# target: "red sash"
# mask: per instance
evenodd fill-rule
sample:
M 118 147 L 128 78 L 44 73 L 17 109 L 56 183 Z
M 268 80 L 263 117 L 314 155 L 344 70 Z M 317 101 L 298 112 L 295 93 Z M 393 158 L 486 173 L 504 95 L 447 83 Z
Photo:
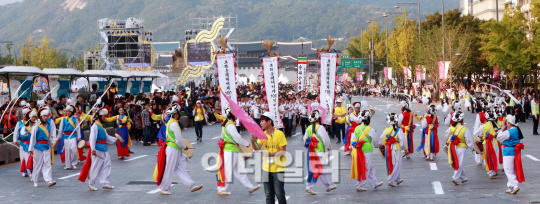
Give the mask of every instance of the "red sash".
M 521 183 L 525 181 L 525 179 L 522 165 L 521 154 L 521 150 L 524 149 L 524 144 L 522 143 L 518 143 L 518 144 L 514 146 L 515 153 L 514 162 L 514 166 L 516 174 L 517 179 L 519 183 Z
M 91 167 L 92 161 L 92 159 L 86 159 L 80 174 L 79 173 L 79 178 L 78 180 L 84 183 L 89 176 L 89 171 Z M 89 147 L 87 154 L 87 158 L 91 158 L 91 154 L 92 150 L 89 142 L 87 142 L 87 146 Z M 95 142 L 98 144 L 106 144 L 106 141 L 104 140 L 100 141 Z
M 345 144 L 344 152 L 348 152 L 350 148 L 350 141 L 351 137 L 354 132 L 356 127 L 361 124 L 355 122 L 351 122 L 351 126 L 347 131 L 346 139 Z
M 451 154 L 453 162 L 452 165 L 453 163 L 454 170 L 456 170 L 456 172 L 459 168 L 459 162 L 457 153 L 456 148 L 457 144 L 458 146 L 460 142 L 460 138 L 456 136 L 451 142 L 450 147 Z
M 483 112 L 481 112 L 480 111 L 479 116 L 481 123 L 485 123 L 486 122 L 485 113 Z
M 315 135 L 316 134 L 313 134 L 310 140 L 309 147 L 308 145 L 309 151 L 309 161 L 311 169 L 311 172 L 313 176 L 313 178 L 318 179 L 319 176 L 322 175 L 322 165 L 318 155 L 316 151 L 315 153 L 315 148 L 319 147 L 318 146 L 317 144 L 319 141 Z
M 453 125 L 455 123 L 452 119 L 454 112 L 451 112 L 450 115 L 450 124 Z
M 357 170 L 357 180 L 359 181 L 366 180 L 366 174 L 367 170 L 365 166 L 365 158 L 364 154 L 362 150 L 362 147 L 365 142 L 364 140 L 361 140 L 356 143 L 357 154 L 356 158 Z
M 392 152 L 391 145 L 395 143 L 396 143 L 396 141 L 394 137 L 391 136 L 387 139 L 386 144 L 386 158 L 387 170 L 387 174 L 389 175 L 393 173 L 392 155 Z M 398 131 L 397 129 L 396 131 Z
M 64 131 L 64 134 L 66 135 L 70 135 L 74 132 L 70 131 Z
M 495 152 L 493 146 L 492 142 L 493 140 L 493 135 L 489 134 L 489 135 L 486 139 L 485 149 L 486 153 L 485 152 L 486 156 L 485 160 L 489 170 L 492 170 L 496 172 L 498 171 L 498 165 Z
M 21 163 L 20 172 L 25 173 L 26 167 L 26 162 L 23 156 Z
M 166 153 L 167 141 L 165 141 L 160 149 L 159 149 L 157 158 L 158 174 L 156 179 L 157 181 L 157 185 L 159 186 L 162 180 L 165 166 L 166 164 Z
M 40 144 L 48 144 L 48 140 L 37 140 L 36 142 Z
M 219 155 L 218 167 L 218 171 L 216 176 L 217 180 L 217 186 L 222 187 L 226 186 L 225 185 L 226 179 L 225 173 L 224 154 L 224 148 L 226 143 L 225 141 L 220 139 L 218 142 L 219 148 L 220 148 Z
M 26 164 L 26 169 L 30 170 L 31 172 L 33 169 L 33 159 L 34 161 L 33 156 L 33 154 L 30 154 L 29 158 L 28 156 L 28 160 Z

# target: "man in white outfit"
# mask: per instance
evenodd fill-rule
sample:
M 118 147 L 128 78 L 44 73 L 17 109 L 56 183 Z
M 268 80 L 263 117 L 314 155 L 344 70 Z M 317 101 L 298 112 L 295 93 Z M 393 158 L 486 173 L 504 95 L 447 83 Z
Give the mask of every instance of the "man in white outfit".
M 242 183 L 249 192 L 250 194 L 260 189 L 260 186 L 253 186 L 250 182 L 246 174 L 239 171 L 245 169 L 243 161 L 244 159 L 242 153 L 240 152 L 239 145 L 247 147 L 251 144 L 248 141 L 243 139 L 236 129 L 235 123 L 236 117 L 231 113 L 230 108 L 225 109 L 226 120 L 223 124 L 222 129 L 222 139 L 218 142 L 220 149 L 220 156 L 223 152 L 223 160 L 224 166 L 221 162 L 218 168 L 218 175 L 224 170 L 225 175 L 225 179 L 221 180 L 218 179 L 218 183 L 217 192 L 218 195 L 230 195 L 231 193 L 226 191 L 229 184 L 232 180 L 232 175 Z
M 91 154 L 91 158 L 86 160 L 86 162 L 83 168 L 82 172 L 88 172 L 89 178 L 89 184 L 88 188 L 92 191 L 96 191 L 98 189 L 95 187 L 96 179 L 98 176 L 103 189 L 114 189 L 114 186 L 110 186 L 109 178 L 111 170 L 111 161 L 110 156 L 108 152 L 107 144 L 115 144 L 119 136 L 114 137 L 107 134 L 106 130 L 103 125 L 107 118 L 108 110 L 104 108 L 101 108 L 95 113 L 94 118 L 95 123 L 91 126 L 89 139 Z M 92 163 L 88 170 L 87 163 Z
M 518 186 L 518 184 L 525 181 L 522 165 L 520 156 L 521 156 L 520 152 L 524 147 L 522 142 L 521 144 L 521 139 L 523 139 L 523 135 L 521 131 L 518 127 L 516 116 L 512 115 L 507 115 L 508 126 L 503 126 L 499 131 L 497 139 L 504 145 L 503 154 L 503 159 L 504 171 L 506 175 L 508 180 L 506 193 L 516 194 L 520 189 Z M 515 167 L 522 167 L 518 168 Z
M 28 151 L 29 143 L 29 139 L 31 139 L 27 136 L 21 136 L 21 132 L 24 128 L 25 124 L 28 120 L 27 115 L 31 110 L 30 108 L 26 106 L 26 102 L 23 101 L 21 103 L 24 107 L 21 112 L 22 112 L 24 118 L 20 118 L 23 120 L 18 121 L 15 127 L 13 134 L 13 144 L 18 145 L 20 144 L 19 152 L 20 156 L 21 165 L 21 169 L 25 169 L 22 172 L 22 177 L 27 177 L 31 176 L 31 172 L 28 170 L 26 170 L 26 161 L 28 161 L 29 155 Z
M 200 185 L 198 187 L 191 178 L 187 165 L 189 158 L 181 151 L 182 149 L 187 150 L 187 147 L 182 136 L 178 122 L 180 115 L 180 106 L 177 104 L 173 104 L 166 112 L 167 114 L 172 116 L 167 124 L 166 135 L 167 133 L 167 138 L 158 155 L 158 171 L 163 172 L 161 179 L 158 178 L 158 183 L 161 195 L 168 195 L 172 194 L 168 190 L 170 189 L 172 182 L 172 176 L 174 172 L 179 176 L 184 185 L 189 186 L 191 193 L 199 190 L 204 186 Z M 160 167 L 159 163 L 163 160 L 164 156 L 166 161 L 164 167 Z M 166 147 L 165 151 L 162 150 Z
M 77 144 L 81 139 L 80 130 L 74 131 L 80 125 L 77 117 L 72 116 L 76 109 L 74 105 L 68 105 L 64 110 L 67 116 L 62 117 L 59 127 L 59 138 L 60 134 L 64 140 L 65 167 L 63 168 L 66 170 L 71 168 L 75 169 L 78 162 L 77 151 Z
M 473 141 L 472 136 L 470 132 L 466 127 L 462 125 L 463 121 L 464 113 L 461 111 L 456 111 L 453 115 L 452 119 L 454 123 L 450 128 L 445 131 L 445 135 L 447 139 L 446 145 L 444 147 L 448 149 L 448 153 L 449 163 L 454 167 L 454 173 L 452 177 L 452 181 L 455 185 L 459 185 L 456 179 L 461 179 L 463 183 L 467 182 L 467 178 L 466 178 L 463 164 L 466 148 L 473 146 Z M 457 161 L 453 160 L 457 157 Z
M 405 136 L 403 132 L 399 126 L 399 116 L 395 113 L 390 113 L 386 118 L 386 120 L 389 125 L 383 132 L 380 137 L 382 144 L 379 145 L 385 145 L 385 157 L 388 177 L 387 178 L 387 182 L 389 187 L 395 187 L 400 184 L 404 181 L 400 176 L 400 171 L 402 163 L 402 158 L 401 154 L 403 150 L 405 143 Z
M 485 111 L 491 107 L 491 104 L 489 103 L 485 100 L 484 99 L 481 103 L 482 110 L 481 112 L 477 114 L 474 127 L 473 132 L 475 132 L 479 129 L 481 129 L 483 128 L 483 124 L 487 122 L 487 120 L 485 116 Z M 475 161 L 477 165 L 478 166 L 482 166 L 482 163 L 484 163 L 484 160 L 482 159 L 482 155 L 475 152 Z
M 34 159 L 32 179 L 34 183 L 34 187 L 38 186 L 39 173 L 42 172 L 44 179 L 48 184 L 49 187 L 53 186 L 57 183 L 52 180 L 51 161 L 51 149 L 52 143 L 56 138 L 56 129 L 55 125 L 53 121 L 49 119 L 49 115 L 50 111 L 44 108 L 39 111 L 39 114 L 43 122 L 37 121 L 37 113 L 33 110 L 29 115 L 31 127 L 31 136 L 29 148 L 28 150 L 30 154 L 32 154 Z M 23 134 L 27 133 L 25 128 L 23 128 Z
M 337 189 L 337 186 L 331 184 L 329 173 L 325 173 L 327 168 L 327 164 L 326 155 L 331 149 L 331 145 L 329 136 L 324 127 L 320 124 L 321 122 L 322 111 L 318 109 L 318 103 L 312 103 L 312 111 L 309 120 L 312 124 L 308 127 L 303 139 L 306 142 L 304 147 L 308 148 L 308 161 L 311 165 L 317 162 L 322 165 L 322 169 L 313 169 L 312 166 L 308 166 L 308 178 L 306 184 L 306 192 L 312 195 L 316 195 L 318 194 L 312 190 L 319 178 L 325 187 L 327 192 Z M 310 155 L 312 154 L 316 154 L 318 156 Z

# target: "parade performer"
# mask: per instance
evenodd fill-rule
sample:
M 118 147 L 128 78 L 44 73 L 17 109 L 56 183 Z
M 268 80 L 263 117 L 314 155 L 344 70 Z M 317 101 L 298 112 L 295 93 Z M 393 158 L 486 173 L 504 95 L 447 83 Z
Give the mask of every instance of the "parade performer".
M 42 172 L 44 180 L 47 182 L 49 187 L 53 186 L 57 183 L 52 180 L 51 159 L 54 158 L 54 153 L 51 157 L 51 147 L 53 142 L 56 138 L 56 127 L 53 121 L 49 117 L 50 112 L 48 108 L 43 108 L 36 114 L 33 110 L 29 115 L 31 127 L 31 135 L 30 144 L 28 150 L 31 155 L 33 155 L 34 160 L 33 165 L 33 170 L 32 179 L 34 183 L 34 187 L 38 186 L 39 173 Z M 39 122 L 37 119 L 37 115 L 39 115 L 41 119 Z M 23 128 L 23 132 L 26 132 L 28 128 Z
M 477 115 L 475 121 L 474 132 L 477 132 L 478 129 L 481 129 L 483 124 L 487 122 L 485 115 L 485 111 L 488 110 L 491 105 L 484 99 L 482 99 L 480 103 L 481 105 L 481 110 Z M 482 166 L 483 161 L 482 156 L 482 155 L 475 152 L 475 159 L 477 166 Z
M 354 112 L 350 113 L 348 117 L 348 121 L 349 120 L 351 125 L 350 126 L 347 130 L 346 136 L 345 139 L 345 145 L 344 150 L 346 155 L 350 155 L 352 150 L 352 146 L 351 148 L 350 143 L 353 133 L 354 135 L 355 130 L 358 125 L 362 124 L 362 120 L 358 118 L 358 114 L 360 114 L 361 104 L 361 102 L 357 102 L 353 103 L 354 108 Z
M 92 191 L 97 191 L 95 183 L 98 176 L 103 189 L 114 189 L 114 186 L 110 186 L 109 178 L 111 170 L 111 160 L 108 151 L 107 144 L 113 144 L 122 138 L 116 136 L 116 137 L 108 135 L 103 123 L 105 123 L 109 111 L 105 108 L 101 108 L 94 113 L 93 120 L 94 122 L 90 129 L 89 142 L 89 147 L 87 159 L 84 164 L 78 180 L 84 183 L 87 178 L 89 178 L 89 183 L 88 188 Z
M 321 118 L 324 112 L 320 110 L 317 103 L 311 103 L 312 111 L 309 117 L 311 124 L 308 128 L 303 138 L 305 142 L 305 146 L 308 150 L 307 156 L 308 162 L 308 178 L 306 184 L 306 188 L 305 192 L 314 195 L 318 194 L 312 190 L 314 186 L 319 178 L 323 184 L 326 188 L 326 191 L 329 192 L 336 189 L 338 187 L 331 184 L 330 178 L 328 173 L 323 173 L 327 167 L 326 163 L 326 153 L 331 150 L 331 146 L 330 139 L 327 132 L 321 125 Z
M 174 104 L 165 112 L 172 117 L 167 124 L 167 135 L 166 142 L 163 143 L 158 155 L 158 169 L 157 184 L 161 190 L 160 193 L 163 195 L 170 195 L 171 193 L 167 191 L 170 189 L 172 182 L 172 176 L 174 172 L 176 172 L 184 184 L 189 187 L 191 192 L 199 191 L 203 186 L 201 185 L 197 186 L 191 178 L 187 165 L 189 158 L 180 150 L 184 149 L 187 150 L 187 146 L 183 139 L 178 121 L 180 117 L 180 107 L 178 104 Z
M 480 128 L 476 129 L 474 135 L 478 137 L 482 138 L 484 150 L 481 158 L 485 161 L 487 173 L 491 180 L 497 175 L 498 169 L 498 164 L 503 162 L 502 159 L 502 151 L 497 140 L 497 133 L 499 129 L 496 122 L 498 119 L 497 114 L 493 110 L 489 109 L 484 112 L 484 117 L 486 118 L 487 122 L 483 124 Z M 498 162 L 497 157 L 499 157 L 500 162 Z M 501 154 L 498 156 L 496 155 Z
M 507 115 L 508 126 L 503 126 L 499 132 L 498 137 L 499 142 L 503 143 L 503 159 L 504 171 L 508 179 L 507 185 L 508 189 L 506 193 L 516 194 L 520 189 L 517 185 L 525 181 L 522 164 L 521 157 L 521 151 L 524 147 L 523 143 L 519 143 L 523 139 L 523 135 L 518 125 L 515 115 Z
M 454 173 L 452 177 L 452 181 L 455 185 L 459 185 L 456 179 L 461 179 L 463 183 L 467 182 L 467 178 L 465 176 L 465 172 L 464 168 L 463 163 L 465 156 L 465 152 L 468 147 L 472 147 L 473 143 L 472 136 L 469 130 L 463 125 L 463 121 L 464 113 L 461 111 L 457 111 L 453 114 L 452 119 L 454 123 L 450 128 L 445 131 L 445 135 L 447 139 L 445 149 L 447 149 L 448 157 L 448 162 L 453 169 L 454 169 Z
M 127 126 L 128 122 L 131 122 L 131 119 L 126 114 L 124 109 L 119 107 L 118 111 L 119 115 L 107 118 L 105 120 L 106 123 L 110 122 L 114 122 L 113 121 L 117 123 L 117 129 L 116 134 L 120 135 L 123 141 L 117 141 L 116 145 L 117 149 L 118 159 L 122 160 L 126 157 L 130 157 L 129 146 L 128 148 L 129 142 L 129 131 Z
M 32 174 L 31 173 L 30 171 L 26 169 L 26 163 L 28 160 L 29 155 L 28 150 L 30 140 L 30 136 L 26 135 L 21 135 L 21 132 L 27 122 L 28 118 L 28 113 L 32 110 L 24 105 L 23 105 L 24 107 L 22 110 L 23 116 L 22 120 L 21 120 L 16 124 L 13 135 L 13 142 L 15 145 L 20 144 L 19 152 L 21 164 L 20 172 L 22 173 L 22 177 L 28 177 Z
M 401 124 L 401 128 L 405 136 L 405 146 L 404 153 L 403 157 L 407 157 L 407 159 L 410 159 L 410 154 L 414 153 L 413 133 L 416 126 L 413 123 L 413 116 L 414 114 L 409 110 L 410 105 L 408 101 L 401 101 L 401 108 L 402 112 L 399 116 L 399 124 Z
M 228 117 L 222 126 L 222 138 L 217 142 L 220 148 L 218 164 L 218 172 L 216 176 L 217 180 L 217 195 L 230 195 L 231 193 L 227 191 L 228 184 L 232 179 L 232 175 L 242 183 L 249 192 L 250 194 L 260 189 L 260 186 L 253 186 L 250 182 L 246 174 L 240 172 L 240 168 L 244 168 L 242 162 L 244 158 L 239 148 L 240 145 L 247 147 L 251 144 L 246 140 L 242 139 L 236 128 L 236 117 L 231 112 L 230 108 L 225 109 L 225 115 Z
M 378 183 L 375 174 L 375 170 L 372 164 L 372 157 L 373 147 L 372 143 L 378 144 L 378 137 L 376 137 L 376 130 L 369 126 L 371 118 L 371 110 L 363 110 L 359 116 L 363 124 L 356 127 L 354 135 L 350 141 L 354 149 L 352 152 L 352 157 L 353 157 L 351 169 L 351 175 L 350 173 L 352 179 L 357 179 L 356 186 L 357 192 L 363 191 L 367 191 L 367 189 L 363 188 L 367 180 L 375 190 L 382 185 L 382 182 Z
M 429 105 L 424 116 L 420 117 L 416 117 L 417 120 L 421 121 L 422 125 L 422 141 L 420 146 L 415 151 L 420 151 L 423 149 L 425 160 L 429 160 L 433 161 L 433 158 L 439 151 L 438 128 L 439 124 L 438 117 L 434 114 L 436 113 L 436 109 L 435 105 Z
M 349 147 L 350 145 L 350 138 L 348 138 L 349 130 L 352 125 L 351 122 L 349 115 L 353 113 L 354 111 L 353 107 L 350 106 L 350 104 L 347 106 L 349 106 L 347 110 L 347 114 L 345 118 L 346 122 L 346 133 L 344 137 L 343 138 L 344 149 L 345 155 L 350 155 L 350 152 L 345 149 L 345 147 L 349 142 Z M 346 140 L 349 139 L 349 141 Z
M 452 111 L 452 112 L 447 115 L 444 120 L 445 125 L 451 127 L 454 123 L 452 119 L 453 115 L 456 111 L 460 111 L 461 109 L 461 103 L 460 105 L 459 101 L 452 101 L 452 107 L 451 105 Z
M 401 158 L 402 158 L 401 154 L 402 148 L 405 144 L 405 137 L 399 126 L 399 121 L 397 113 L 391 113 L 386 117 L 386 121 L 389 125 L 384 131 L 380 137 L 383 143 L 379 147 L 380 149 L 384 149 L 384 153 L 387 171 L 388 178 L 387 179 L 388 186 L 395 187 L 405 180 L 401 179 L 400 172 L 402 162 Z
M 64 140 L 65 165 L 64 169 L 71 169 L 71 168 L 75 169 L 78 162 L 77 155 L 77 142 L 81 140 L 80 130 L 75 132 L 77 133 L 73 133 L 76 127 L 80 125 L 79 121 L 76 117 L 72 116 L 76 109 L 74 105 L 68 105 L 64 110 L 64 114 L 67 116 L 62 117 L 59 127 L 60 135 L 61 133 Z

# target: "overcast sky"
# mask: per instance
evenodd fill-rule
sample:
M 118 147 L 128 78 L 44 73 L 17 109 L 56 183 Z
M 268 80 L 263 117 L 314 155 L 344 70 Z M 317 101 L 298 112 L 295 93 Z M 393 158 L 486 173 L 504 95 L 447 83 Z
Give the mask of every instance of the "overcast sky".
M 23 1 L 24 0 L 0 0 L 0 5 L 3 5 L 11 3 Z

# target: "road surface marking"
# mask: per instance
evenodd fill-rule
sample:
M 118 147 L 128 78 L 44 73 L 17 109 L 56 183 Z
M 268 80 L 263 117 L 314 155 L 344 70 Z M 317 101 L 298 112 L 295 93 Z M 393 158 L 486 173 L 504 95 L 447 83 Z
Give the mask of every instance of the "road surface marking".
M 143 155 L 129 159 L 123 161 L 130 161 L 134 160 L 148 156 L 149 155 Z
M 81 173 L 78 173 L 71 175 L 59 178 L 57 178 L 61 180 L 69 178 L 76 176 L 77 176 Z
M 437 167 L 436 163 L 430 163 L 430 169 L 433 170 L 438 170 Z
M 344 150 L 345 146 L 342 146 L 340 149 L 340 150 Z
M 300 133 L 297 133 L 292 136 L 293 137 L 295 137 L 300 135 Z
M 435 194 L 440 195 L 444 194 L 444 191 L 443 191 L 441 183 L 439 181 L 435 181 L 431 184 L 433 184 L 433 187 L 435 191 Z
M 218 136 L 211 139 L 217 139 L 222 137 L 220 136 Z
M 191 143 L 192 145 L 197 143 L 198 142 L 193 142 Z
M 535 161 L 540 161 L 540 160 L 535 157 L 530 155 L 526 155 L 526 156 Z

